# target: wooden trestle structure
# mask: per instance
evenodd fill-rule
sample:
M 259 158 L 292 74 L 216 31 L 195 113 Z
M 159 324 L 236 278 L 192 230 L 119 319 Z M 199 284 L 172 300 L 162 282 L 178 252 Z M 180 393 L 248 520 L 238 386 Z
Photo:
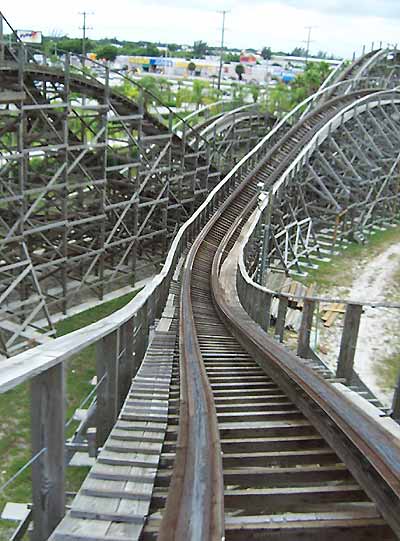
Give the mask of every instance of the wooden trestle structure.
M 157 100 L 133 81 L 138 88 L 139 97 L 136 103 L 114 89 L 109 82 L 125 84 L 128 78 L 94 62 L 67 54 L 55 63 L 19 42 L 9 47 L 0 37 L 0 158 L 0 301 L 0 354 L 8 356 L 25 347 L 54 335 L 52 315 L 58 313 L 67 314 L 70 308 L 87 300 L 102 300 L 105 294 L 120 289 L 157 272 L 164 261 L 172 239 L 182 223 L 190 217 L 211 190 L 238 159 L 249 151 L 273 123 L 272 119 L 255 107 L 244 111 L 231 111 L 202 132 L 183 121 L 178 136 L 172 128 L 174 117 L 172 110 L 167 118 L 155 118 L 146 112 L 147 105 Z M 102 83 L 93 74 L 93 69 L 102 69 Z

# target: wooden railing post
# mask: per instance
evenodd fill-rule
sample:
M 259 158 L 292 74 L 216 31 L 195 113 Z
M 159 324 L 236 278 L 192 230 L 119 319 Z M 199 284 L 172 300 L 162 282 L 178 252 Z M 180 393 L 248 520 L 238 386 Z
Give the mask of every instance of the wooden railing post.
M 133 375 L 135 375 L 140 366 L 141 363 L 148 345 L 148 316 L 147 301 L 140 309 L 137 313 L 135 319 L 135 335 L 134 350 L 135 352 L 134 369 Z
M 96 442 L 98 448 L 103 446 L 118 416 L 119 405 L 118 384 L 118 366 L 119 340 L 118 331 L 114 331 L 97 342 L 96 347 L 96 368 L 98 385 L 96 403 Z
M 271 312 L 271 307 L 273 298 L 273 294 L 267 293 L 264 298 L 264 304 L 263 302 L 262 312 L 261 325 L 263 329 L 263 330 L 267 332 L 270 326 Z
M 300 357 L 306 359 L 310 358 L 310 340 L 313 317 L 314 312 L 315 308 L 315 301 L 306 298 L 304 301 L 302 316 L 298 339 L 297 354 Z
M 65 380 L 63 363 L 60 363 L 33 378 L 31 384 L 31 419 L 32 451 L 33 457 L 45 450 L 32 464 L 32 494 L 34 527 L 32 541 L 42 541 L 47 539 L 63 517 L 65 512 L 65 398 Z
M 391 417 L 398 422 L 400 421 L 400 374 L 399 374 L 396 387 L 394 391 L 393 399 L 392 404 L 392 410 Z
M 275 334 L 279 339 L 280 342 L 283 342 L 286 316 L 288 305 L 288 297 L 283 295 L 279 297 L 278 313 L 276 323 Z
M 362 305 L 354 304 L 348 304 L 346 310 L 344 321 L 344 327 L 341 342 L 336 375 L 339 378 L 345 378 L 347 383 L 351 383 L 353 372 L 353 367 L 359 328 L 361 315 L 363 309 Z
M 128 393 L 133 375 L 133 317 L 121 326 L 120 331 L 120 351 L 118 379 L 118 409 L 121 409 Z

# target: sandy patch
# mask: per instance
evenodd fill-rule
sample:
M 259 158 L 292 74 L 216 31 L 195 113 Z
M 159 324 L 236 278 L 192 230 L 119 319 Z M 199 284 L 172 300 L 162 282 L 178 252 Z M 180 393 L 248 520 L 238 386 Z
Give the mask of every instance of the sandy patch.
M 366 384 L 386 406 L 390 406 L 394 389 L 385 387 L 380 374 L 380 368 L 383 362 L 400 351 L 400 321 L 400 309 L 372 308 L 366 307 L 362 316 L 355 358 L 355 369 Z M 349 291 L 345 298 L 363 302 L 396 301 L 392 294 L 398 291 L 399 284 L 395 283 L 394 277 L 400 266 L 400 243 L 391 246 L 371 260 L 355 263 L 354 278 Z M 319 342 L 322 347 L 328 349 L 325 355 L 320 352 L 322 358 L 331 366 L 336 366 L 337 355 L 339 350 L 343 321 L 337 323 L 331 328 L 321 328 Z M 331 288 L 323 293 L 335 297 L 341 288 Z

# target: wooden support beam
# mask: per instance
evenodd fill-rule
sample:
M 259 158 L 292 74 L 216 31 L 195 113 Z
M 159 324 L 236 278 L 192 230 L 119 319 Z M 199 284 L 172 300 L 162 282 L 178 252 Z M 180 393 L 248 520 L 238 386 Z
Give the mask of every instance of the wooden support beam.
M 310 351 L 310 339 L 313 317 L 314 312 L 315 308 L 315 301 L 306 298 L 304 300 L 302 317 L 300 329 L 298 338 L 297 353 L 298 356 L 306 359 L 311 358 Z
M 32 541 L 42 541 L 48 538 L 65 514 L 65 436 L 64 432 L 65 420 L 65 386 L 64 365 L 60 363 L 32 379 L 31 386 L 31 415 L 32 455 L 35 456 L 44 449 L 46 450 L 32 463 L 32 494 L 34 527 Z
M 344 327 L 341 342 L 336 375 L 339 378 L 345 378 L 348 384 L 350 383 L 353 375 L 353 367 L 356 347 L 361 316 L 363 308 L 362 305 L 354 304 L 348 304 L 346 310 L 344 322 Z

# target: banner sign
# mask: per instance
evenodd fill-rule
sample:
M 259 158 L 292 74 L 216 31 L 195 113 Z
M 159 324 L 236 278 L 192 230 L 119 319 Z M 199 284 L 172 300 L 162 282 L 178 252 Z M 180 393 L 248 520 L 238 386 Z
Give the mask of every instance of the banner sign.
M 17 30 L 16 32 L 18 37 L 21 41 L 25 43 L 40 44 L 42 43 L 42 33 L 41 31 L 21 30 Z
M 172 60 L 161 57 L 158 57 L 154 58 L 150 58 L 150 65 L 160 66 L 161 67 L 171 67 L 174 65 L 173 64 Z

